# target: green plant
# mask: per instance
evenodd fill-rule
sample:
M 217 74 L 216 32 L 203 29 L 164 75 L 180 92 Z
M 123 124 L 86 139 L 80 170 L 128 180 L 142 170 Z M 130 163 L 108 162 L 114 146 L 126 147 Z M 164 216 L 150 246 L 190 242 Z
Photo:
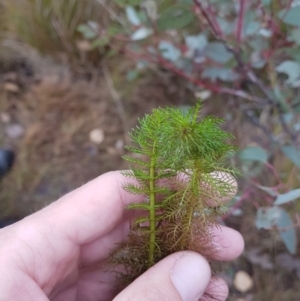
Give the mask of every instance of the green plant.
M 136 166 L 122 173 L 133 180 L 123 186 L 127 192 L 144 196 L 144 202 L 129 205 L 128 209 L 145 212 L 133 221 L 128 241 L 123 247 L 113 254 L 114 262 L 125 265 L 126 272 L 121 275 L 121 279 L 130 282 L 150 267 L 166 256 L 174 252 L 184 250 L 192 250 L 200 253 L 209 259 L 214 251 L 211 227 L 217 223 L 217 218 L 221 216 L 226 210 L 221 200 L 225 198 L 231 198 L 236 192 L 234 177 L 229 174 L 234 171 L 226 165 L 226 157 L 234 151 L 235 147 L 227 143 L 227 139 L 233 139 L 232 135 L 218 128 L 223 121 L 213 117 L 199 118 L 200 104 L 186 112 L 176 108 L 157 109 L 139 121 L 139 125 L 130 134 L 134 146 L 127 146 L 128 150 L 133 153 L 139 155 L 139 158 L 131 156 L 123 157 Z

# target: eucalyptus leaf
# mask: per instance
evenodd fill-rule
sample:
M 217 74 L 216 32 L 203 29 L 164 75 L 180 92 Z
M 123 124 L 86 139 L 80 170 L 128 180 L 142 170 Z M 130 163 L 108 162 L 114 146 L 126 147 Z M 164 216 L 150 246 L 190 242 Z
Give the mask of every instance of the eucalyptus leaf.
M 255 21 L 252 21 L 245 23 L 244 28 L 244 34 L 245 36 L 249 36 L 259 33 L 259 30 L 261 26 L 260 23 L 259 23 Z
M 286 247 L 289 252 L 293 254 L 296 252 L 297 239 L 295 229 L 293 226 L 293 223 L 290 217 L 284 209 L 283 209 L 276 206 L 267 208 L 263 207 L 259 208 L 257 212 L 255 224 L 258 229 L 272 229 L 276 228 L 278 231 L 282 240 Z
M 133 70 L 129 70 L 127 73 L 126 77 L 127 81 L 131 82 L 137 79 L 139 75 L 139 74 L 138 70 L 134 69 Z
M 126 9 L 126 14 L 127 18 L 130 22 L 132 24 L 136 26 L 142 25 L 141 24 L 141 22 L 139 18 L 136 10 L 131 6 L 127 6 Z
M 258 230 L 259 229 L 265 229 L 269 230 L 273 228 L 274 225 L 276 220 L 279 219 L 280 215 L 280 210 L 279 212 L 278 207 L 259 207 L 257 211 L 255 224 Z
M 96 37 L 97 35 L 97 34 L 90 26 L 83 24 L 81 25 L 79 25 L 77 29 L 80 33 L 81 32 L 86 39 L 92 39 Z
M 297 199 L 300 198 L 300 189 L 294 189 L 296 190 L 292 190 L 284 194 L 280 194 L 278 195 L 276 201 L 275 199 L 274 205 L 282 205 L 288 203 Z
M 285 23 L 289 25 L 300 27 L 300 6 L 292 6 L 288 11 L 285 9 L 282 10 L 278 13 L 278 17 Z
M 165 41 L 161 41 L 158 47 L 161 52 L 163 57 L 168 60 L 175 62 L 176 61 L 181 57 L 181 53 L 179 49 L 174 46 L 171 42 Z
M 295 147 L 294 145 L 286 145 L 281 147 L 281 150 L 285 155 L 288 158 L 299 168 L 300 168 L 300 156 L 299 152 Z
M 185 36 L 185 43 L 188 48 L 191 52 L 198 50 L 202 51 L 207 45 L 207 39 L 205 35 L 203 34 L 198 34 L 200 35 L 192 36 Z
M 213 60 L 214 61 L 220 63 L 225 63 L 229 61 L 229 60 L 233 58 L 233 54 L 227 50 L 223 43 L 219 42 L 212 42 L 207 45 L 204 51 L 206 56 Z
M 157 23 L 157 27 L 159 31 L 181 29 L 187 26 L 193 22 L 194 18 L 194 14 L 191 8 L 184 5 L 174 5 L 162 11 Z
M 266 163 L 268 159 L 268 153 L 263 149 L 259 147 L 251 146 L 250 146 L 239 152 L 239 156 L 240 160 L 247 161 L 258 161 L 264 163 Z
M 226 20 L 223 18 L 217 17 L 217 21 L 222 31 L 225 35 L 229 35 L 233 33 L 235 29 L 235 22 L 230 22 Z
M 275 197 L 277 196 L 277 194 L 272 187 L 268 187 L 260 185 L 254 182 L 253 185 L 254 185 L 258 188 L 264 191 L 270 195 L 270 196 Z
M 297 238 L 295 229 L 293 225 L 293 222 L 289 215 L 284 209 L 280 208 L 278 208 L 280 211 L 280 218 L 277 220 L 276 225 L 278 228 L 279 233 L 283 242 L 285 245 L 287 249 L 291 254 L 295 254 L 296 252 L 297 242 Z
M 114 2 L 123 7 L 130 5 L 131 6 L 136 6 L 141 4 L 144 0 L 113 0 Z
M 213 81 L 215 81 L 218 79 L 219 79 L 226 82 L 231 82 L 236 81 L 239 77 L 239 75 L 231 69 L 225 68 L 212 67 L 210 68 L 206 68 L 202 74 L 202 77 L 205 78 L 209 78 Z
M 292 40 L 299 46 L 300 46 L 300 28 L 294 28 L 296 29 L 291 30 L 290 35 Z
M 300 86 L 299 79 L 300 81 L 300 65 L 297 63 L 298 62 L 286 60 L 288 61 L 283 61 L 281 64 L 276 67 L 277 72 L 286 74 L 288 77 L 287 81 L 286 79 L 286 84 L 293 86 L 293 87 Z
M 153 34 L 153 30 L 149 28 L 143 27 L 142 27 L 138 29 L 131 35 L 131 40 L 135 41 L 144 39 L 148 37 Z
M 146 10 L 147 14 L 152 20 L 156 20 L 157 18 L 157 5 L 156 1 L 152 0 L 149 0 L 145 1 L 142 5 L 145 10 Z

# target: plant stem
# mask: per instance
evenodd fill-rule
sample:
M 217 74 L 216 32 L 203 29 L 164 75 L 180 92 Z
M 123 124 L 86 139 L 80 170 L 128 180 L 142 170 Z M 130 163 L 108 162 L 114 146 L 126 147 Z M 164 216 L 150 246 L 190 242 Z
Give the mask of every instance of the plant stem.
M 154 155 L 156 150 L 156 144 L 154 141 L 153 150 L 153 154 L 151 158 L 150 169 L 150 178 L 149 182 L 150 194 L 150 213 L 149 211 L 150 223 L 149 251 L 148 260 L 148 266 L 151 267 L 154 263 L 155 241 L 156 243 L 156 216 L 155 207 L 156 199 L 156 195 L 154 191 L 155 187 L 155 173 L 156 159 Z

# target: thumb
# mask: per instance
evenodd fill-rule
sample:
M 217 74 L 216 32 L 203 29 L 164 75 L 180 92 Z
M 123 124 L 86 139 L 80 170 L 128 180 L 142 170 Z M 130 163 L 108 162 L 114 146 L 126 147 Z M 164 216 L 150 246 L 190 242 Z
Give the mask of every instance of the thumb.
M 167 257 L 148 270 L 120 293 L 113 301 L 141 301 L 139 300 L 148 301 L 163 301 L 167 300 L 178 301 L 198 301 L 204 293 L 209 283 L 211 276 L 211 271 L 208 262 L 199 254 L 192 252 L 178 252 Z

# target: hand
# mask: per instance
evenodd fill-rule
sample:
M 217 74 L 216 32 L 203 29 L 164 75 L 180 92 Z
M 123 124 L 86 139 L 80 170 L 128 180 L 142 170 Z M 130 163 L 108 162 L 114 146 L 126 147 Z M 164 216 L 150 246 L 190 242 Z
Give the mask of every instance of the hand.
M 141 197 L 129 194 L 121 188 L 121 184 L 127 181 L 119 172 L 110 172 L 99 177 L 67 195 L 40 211 L 11 226 L 5 228 L 0 231 L 0 301 L 30 301 L 34 300 L 73 301 L 101 301 L 112 300 L 116 294 L 115 289 L 115 273 L 111 272 L 108 259 L 111 252 L 117 245 L 125 240 L 128 233 L 132 211 L 123 209 L 130 203 L 141 201 Z M 201 255 L 188 251 L 173 254 L 164 259 L 146 272 L 114 298 L 115 301 L 153 300 L 158 301 L 168 300 L 177 301 L 197 301 L 206 291 L 221 300 L 225 300 L 228 293 L 228 288 L 223 280 L 215 278 L 211 279 L 211 272 L 207 262 Z M 219 247 L 214 259 L 231 260 L 237 257 L 243 251 L 243 239 L 239 233 L 227 227 L 214 228 L 215 240 Z

